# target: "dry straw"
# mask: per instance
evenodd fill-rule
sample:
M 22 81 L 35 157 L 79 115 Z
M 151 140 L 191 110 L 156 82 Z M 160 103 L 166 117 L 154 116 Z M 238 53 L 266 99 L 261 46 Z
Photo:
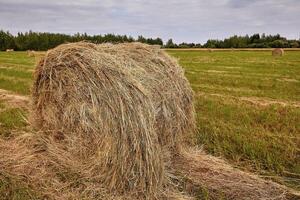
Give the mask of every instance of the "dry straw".
M 131 192 L 149 197 L 155 196 L 157 192 L 167 183 L 166 169 L 171 150 L 176 151 L 186 135 L 193 130 L 194 122 L 194 116 L 192 91 L 181 69 L 175 61 L 158 48 L 136 43 L 112 45 L 111 44 L 97 45 L 84 42 L 62 45 L 48 52 L 40 62 L 36 70 L 35 81 L 33 89 L 33 121 L 36 128 L 45 132 L 63 143 L 65 150 L 88 170 L 88 175 L 105 186 L 107 190 L 120 193 Z
M 233 167 L 221 159 L 204 153 L 204 152 L 196 148 L 191 148 L 182 152 L 178 157 L 173 159 L 173 167 L 178 172 L 177 177 L 185 177 L 186 193 L 199 194 L 199 189 L 202 188 L 202 192 L 209 194 L 209 199 L 223 199 L 246 200 L 254 199 L 261 200 L 277 200 L 298 199 L 300 196 L 293 191 L 290 191 L 283 186 L 269 180 L 265 180 L 259 177 L 258 175 L 245 172 Z
M 281 48 L 277 48 L 272 51 L 272 56 L 283 56 L 284 54 L 284 50 Z

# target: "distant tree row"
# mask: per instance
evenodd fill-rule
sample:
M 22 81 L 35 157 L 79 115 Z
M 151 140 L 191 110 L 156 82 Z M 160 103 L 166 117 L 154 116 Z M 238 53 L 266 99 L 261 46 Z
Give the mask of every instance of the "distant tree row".
M 132 42 L 140 42 L 155 45 L 159 45 L 168 48 L 300 48 L 300 40 L 289 40 L 279 35 L 280 34 L 275 35 L 255 34 L 251 36 L 235 36 L 222 40 L 208 40 L 205 44 L 201 45 L 200 43 L 182 43 L 178 44 L 174 43 L 172 39 L 170 39 L 164 44 L 162 38 L 147 38 L 140 36 L 136 39 L 130 36 L 110 34 L 102 35 L 96 35 L 90 36 L 85 33 L 83 34 L 78 33 L 73 35 L 54 33 L 47 33 L 33 32 L 31 31 L 14 35 L 11 34 L 7 31 L 0 30 L 0 50 L 12 49 L 21 51 L 28 50 L 44 51 L 56 47 L 57 45 L 69 42 L 76 42 L 84 40 L 96 43 L 100 43 L 109 42 L 113 43 Z
M 238 36 L 236 35 L 226 39 L 222 40 L 209 40 L 204 44 L 185 43 L 177 44 L 173 43 L 172 39 L 168 40 L 165 46 L 167 48 L 300 48 L 300 39 L 298 40 L 289 40 L 283 37 L 282 38 L 279 34 L 275 35 L 255 34 L 251 36 L 248 35 L 244 36 Z
M 300 46 L 300 39 L 298 40 L 289 40 L 284 37 L 281 37 L 279 34 L 275 35 L 255 34 L 251 36 L 245 35 L 247 36 L 238 36 L 236 35 L 226 39 L 222 40 L 208 40 L 203 46 L 203 47 L 208 48 L 299 48 Z
M 139 36 L 137 40 L 130 36 L 122 35 L 109 34 L 103 35 L 95 35 L 91 36 L 86 34 L 87 33 L 81 34 L 77 33 L 77 34 L 72 35 L 53 33 L 42 33 L 29 31 L 24 33 L 19 33 L 15 36 L 6 31 L 0 30 L 0 50 L 12 49 L 21 51 L 28 50 L 33 50 L 42 51 L 50 49 L 55 47 L 58 45 L 69 42 L 76 42 L 84 40 L 89 41 L 95 43 L 102 43 L 109 42 L 113 43 L 132 42 L 136 41 L 146 43 L 153 45 L 163 45 L 162 39 L 158 38 L 155 39 L 151 38 L 144 38 L 143 36 Z

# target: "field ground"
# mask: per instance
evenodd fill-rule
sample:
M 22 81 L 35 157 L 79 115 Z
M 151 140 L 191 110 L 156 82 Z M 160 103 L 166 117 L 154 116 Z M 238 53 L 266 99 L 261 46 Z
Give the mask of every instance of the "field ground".
M 296 189 L 300 191 L 300 51 L 287 51 L 283 57 L 272 57 L 270 51 L 216 51 L 212 52 L 189 50 L 166 50 L 169 54 L 179 59 L 180 64 L 185 68 L 185 72 L 195 92 L 198 131 L 195 135 L 196 143 L 211 154 L 225 158 L 231 163 L 245 170 L 252 171 Z M 38 58 L 28 57 L 26 52 L 0 52 L 0 90 L 0 128 L 0 137 L 9 137 L 13 131 L 26 129 L 26 118 L 28 111 L 20 104 L 15 105 L 9 102 L 9 95 L 16 94 L 20 97 L 29 95 L 32 82 L 34 66 Z M 12 178 L 0 173 L 0 193 L 9 192 L 14 199 L 32 199 L 30 190 L 23 188 Z M 7 91 L 13 93 L 7 95 Z
M 300 81 L 300 51 L 289 51 L 282 57 L 272 57 L 270 51 L 222 51 L 214 52 L 185 50 L 183 51 L 167 51 L 173 56 L 177 57 L 181 65 L 185 68 L 185 72 L 195 92 L 198 129 L 196 136 L 197 143 L 209 152 L 215 155 L 224 157 L 239 166 L 277 179 L 300 189 Z

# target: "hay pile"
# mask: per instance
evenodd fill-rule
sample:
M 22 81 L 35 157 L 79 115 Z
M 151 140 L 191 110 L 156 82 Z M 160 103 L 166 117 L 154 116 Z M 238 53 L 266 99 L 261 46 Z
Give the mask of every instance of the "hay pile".
M 205 154 L 201 149 L 193 148 L 188 148 L 175 158 L 174 157 L 172 166 L 177 172 L 179 177 L 184 177 L 185 181 L 184 185 L 188 194 L 196 194 L 204 190 L 209 195 L 209 199 L 224 199 L 247 200 L 257 199 L 258 200 L 263 200 L 267 199 L 272 200 L 277 200 L 298 199 L 300 196 L 293 191 L 288 191 L 288 189 L 280 185 L 269 180 L 265 180 L 259 177 L 258 175 L 245 172 L 233 167 L 220 158 Z
M 277 48 L 272 51 L 272 56 L 283 56 L 284 54 L 284 50 L 281 48 Z
M 124 192 L 108 190 L 106 185 L 99 181 L 99 174 L 90 171 L 94 163 L 85 163 L 65 148 L 63 143 L 58 143 L 56 139 L 47 137 L 44 132 L 36 132 L 32 133 L 24 133 L 12 140 L 2 140 L 0 137 L 0 183 L 2 175 L 10 177 L 36 192 L 37 199 L 61 200 L 70 199 L 79 200 L 83 199 L 120 200 L 141 200 L 146 199 L 183 200 L 193 199 L 185 194 L 176 190 L 175 185 L 168 185 L 168 187 L 163 187 L 156 191 L 156 195 L 145 194 L 141 193 L 137 195 L 137 191 L 124 191 Z M 6 197 L 4 193 L 4 199 L 9 199 L 9 192 Z
M 80 161 L 80 166 L 89 171 L 88 176 L 103 184 L 107 190 L 120 193 L 131 192 L 153 198 L 157 193 L 167 182 L 166 167 L 172 152 L 177 150 L 187 134 L 192 131 L 194 124 L 194 115 L 192 95 L 192 91 L 180 68 L 175 61 L 158 48 L 136 43 L 113 45 L 96 45 L 88 43 L 74 43 L 60 46 L 48 52 L 40 62 L 36 70 L 35 81 L 33 89 L 33 121 L 35 128 L 44 132 L 61 143 L 64 149 L 72 158 Z

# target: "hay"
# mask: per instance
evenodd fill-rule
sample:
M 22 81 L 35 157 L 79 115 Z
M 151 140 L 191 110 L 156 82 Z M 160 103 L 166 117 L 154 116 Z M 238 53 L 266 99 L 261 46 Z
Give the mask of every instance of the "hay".
M 90 172 L 87 164 L 82 162 L 79 157 L 74 157 L 71 152 L 64 148 L 64 144 L 53 140 L 56 139 L 47 137 L 44 132 L 33 132 L 29 133 L 20 133 L 16 138 L 8 140 L 4 140 L 0 138 L 0 182 L 2 174 L 12 178 L 16 181 L 20 182 L 24 186 L 32 189 L 37 192 L 36 195 L 37 199 L 48 199 L 63 200 L 67 199 L 78 200 L 86 199 L 121 200 L 137 200 L 152 199 L 175 200 L 190 200 L 195 199 L 181 192 L 178 192 L 174 186 L 165 187 L 161 192 L 154 197 L 144 195 L 138 196 L 128 192 L 123 194 L 113 191 L 108 190 L 102 183 L 98 182 L 98 178 L 93 176 Z
M 35 81 L 33 89 L 33 113 L 32 118 L 35 127 L 63 143 L 64 150 L 80 163 L 80 167 L 89 172 L 85 174 L 86 178 L 93 179 L 105 186 L 107 190 L 116 192 L 120 194 L 131 193 L 149 198 L 155 197 L 158 191 L 162 189 L 167 183 L 166 167 L 171 153 L 178 149 L 188 133 L 192 131 L 194 123 L 194 112 L 192 102 L 192 91 L 178 64 L 165 53 L 156 47 L 136 43 L 113 45 L 96 45 L 88 43 L 74 43 L 60 46 L 48 52 L 39 64 L 36 70 Z
M 28 57 L 35 57 L 35 51 L 31 50 L 27 50 L 27 53 Z
M 182 148 L 194 127 L 194 115 L 192 90 L 177 63 L 157 47 L 140 44 L 97 45 L 86 43 L 65 44 L 49 51 L 37 66 L 33 91 L 33 110 L 31 120 L 36 130 L 8 140 L 0 140 L 0 172 L 19 179 L 31 188 L 39 192 L 39 199 L 84 199 L 133 200 L 152 199 L 183 200 L 194 199 L 200 187 L 207 188 L 212 199 L 225 196 L 231 199 L 286 199 L 289 192 L 286 188 L 235 169 L 219 159 L 194 151 Z M 182 188 L 184 182 L 189 185 Z
M 284 50 L 281 48 L 277 48 L 272 51 L 272 56 L 283 56 L 284 54 Z
M 270 199 L 274 200 L 295 199 L 299 198 L 299 194 L 293 192 L 282 186 L 271 181 L 264 180 L 255 175 L 243 172 L 229 165 L 221 159 L 208 155 L 203 152 L 196 149 L 189 149 L 178 154 L 172 161 L 172 169 L 171 173 L 177 176 L 172 176 L 174 184 L 164 188 L 160 195 L 152 198 L 143 196 L 139 197 L 133 195 L 115 193 L 106 189 L 101 183 L 97 182 L 97 178 L 90 176 L 86 176 L 89 172 L 84 164 L 79 160 L 73 157 L 70 152 L 64 149 L 64 145 L 51 140 L 42 132 L 40 133 L 26 133 L 13 140 L 4 141 L 0 139 L 0 164 L 1 168 L 0 172 L 13 177 L 39 192 L 38 199 L 96 199 L 119 200 L 163 199 L 164 200 L 191 200 L 198 196 L 203 192 L 211 199 Z
M 265 180 L 256 175 L 245 172 L 231 166 L 223 160 L 207 154 L 200 150 L 195 148 L 190 148 L 183 152 L 174 159 L 172 166 L 179 176 L 184 177 L 186 183 L 189 183 L 189 188 L 186 188 L 187 192 L 192 193 L 199 193 L 199 189 L 202 188 L 208 195 L 210 200 L 211 199 L 233 199 L 239 200 L 246 199 L 244 200 L 257 199 L 284 200 L 289 199 L 298 199 L 300 196 L 295 191 L 290 191 L 285 187 L 271 181 Z

